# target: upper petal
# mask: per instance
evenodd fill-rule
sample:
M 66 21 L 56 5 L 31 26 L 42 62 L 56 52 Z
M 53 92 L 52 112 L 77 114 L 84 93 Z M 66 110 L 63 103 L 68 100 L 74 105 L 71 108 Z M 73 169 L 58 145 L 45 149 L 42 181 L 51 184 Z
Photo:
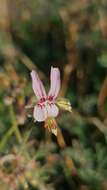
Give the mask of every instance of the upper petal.
M 42 122 L 46 120 L 47 118 L 47 111 L 45 106 L 40 107 L 40 105 L 39 107 L 38 105 L 34 107 L 33 115 L 35 120 L 35 121 Z
M 32 87 L 34 91 L 34 92 L 38 99 L 41 99 L 42 97 L 46 97 L 46 92 L 44 87 L 40 79 L 39 78 L 39 77 L 36 71 L 33 70 L 31 73 L 32 83 Z
M 61 84 L 60 79 L 60 72 L 58 68 L 55 68 L 51 67 L 51 76 L 50 74 L 51 85 L 48 95 L 49 96 L 51 96 L 55 99 L 58 95 L 60 88 Z

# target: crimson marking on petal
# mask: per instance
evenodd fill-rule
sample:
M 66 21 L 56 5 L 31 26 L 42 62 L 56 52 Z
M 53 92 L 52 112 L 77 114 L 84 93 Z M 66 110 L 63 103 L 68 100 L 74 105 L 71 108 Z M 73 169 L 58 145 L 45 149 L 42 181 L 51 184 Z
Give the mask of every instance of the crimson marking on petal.
M 40 99 L 40 103 L 42 103 L 46 101 L 46 99 L 47 98 L 43 97 Z
M 54 103 L 52 102 L 48 102 L 49 107 L 50 106 L 54 105 Z
M 36 104 L 42 109 L 44 106 L 45 108 L 45 105 L 40 103 Z
M 53 96 L 50 96 L 48 97 L 47 98 L 48 101 L 53 101 Z

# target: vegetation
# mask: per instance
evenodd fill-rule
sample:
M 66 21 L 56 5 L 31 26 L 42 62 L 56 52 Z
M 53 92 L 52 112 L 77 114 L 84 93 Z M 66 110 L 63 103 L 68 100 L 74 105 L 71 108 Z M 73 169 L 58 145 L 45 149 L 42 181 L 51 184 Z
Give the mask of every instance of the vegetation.
M 106 74 L 107 64 L 107 0 L 69 0 L 65 1 L 57 0 L 52 1 L 48 0 L 4 0 L 0 2 L 0 189 L 5 190 L 107 190 L 107 98 L 107 78 Z M 62 83 L 59 97 L 64 97 L 70 100 L 72 107 L 72 113 L 61 111 L 57 118 L 58 132 L 57 137 L 44 128 L 44 123 L 34 122 L 32 115 L 32 108 L 28 109 L 28 105 L 34 105 L 36 100 L 32 87 L 30 73 L 33 69 L 37 71 L 47 90 L 49 89 L 49 77 L 51 66 L 58 67 L 61 72 L 61 79 Z

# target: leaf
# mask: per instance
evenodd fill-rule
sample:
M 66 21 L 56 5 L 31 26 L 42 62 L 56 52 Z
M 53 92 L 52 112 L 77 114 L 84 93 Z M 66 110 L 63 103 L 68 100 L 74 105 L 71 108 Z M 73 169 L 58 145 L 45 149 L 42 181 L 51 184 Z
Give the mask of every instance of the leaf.
M 31 118 L 33 113 L 34 105 L 26 105 L 25 107 L 26 111 L 26 115 L 30 118 Z
M 98 59 L 98 61 L 102 67 L 107 68 L 107 53 L 103 53 Z

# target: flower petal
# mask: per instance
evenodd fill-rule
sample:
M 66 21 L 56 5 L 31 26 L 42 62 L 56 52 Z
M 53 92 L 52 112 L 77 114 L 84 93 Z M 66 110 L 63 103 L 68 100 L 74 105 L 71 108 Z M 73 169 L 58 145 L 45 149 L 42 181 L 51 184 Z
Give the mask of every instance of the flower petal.
M 55 99 L 58 95 L 60 88 L 61 85 L 60 82 L 61 84 L 60 79 L 60 72 L 58 68 L 55 68 L 51 67 L 51 73 L 50 77 L 51 83 L 50 92 L 49 90 L 48 96 L 51 96 Z
M 39 78 L 39 77 L 36 71 L 33 70 L 31 73 L 32 81 L 32 87 L 34 91 L 34 92 L 38 99 L 41 99 L 42 97 L 46 97 L 46 92 L 44 87 L 40 79 Z
M 47 107 L 48 117 L 57 117 L 57 116 L 59 112 L 59 108 L 54 104 L 50 104 L 52 105 L 47 105 L 46 109 Z
M 38 105 L 34 107 L 33 115 L 35 120 L 35 121 L 42 122 L 46 120 L 47 116 L 47 111 L 45 106 L 40 107 L 40 105 L 39 107 Z

